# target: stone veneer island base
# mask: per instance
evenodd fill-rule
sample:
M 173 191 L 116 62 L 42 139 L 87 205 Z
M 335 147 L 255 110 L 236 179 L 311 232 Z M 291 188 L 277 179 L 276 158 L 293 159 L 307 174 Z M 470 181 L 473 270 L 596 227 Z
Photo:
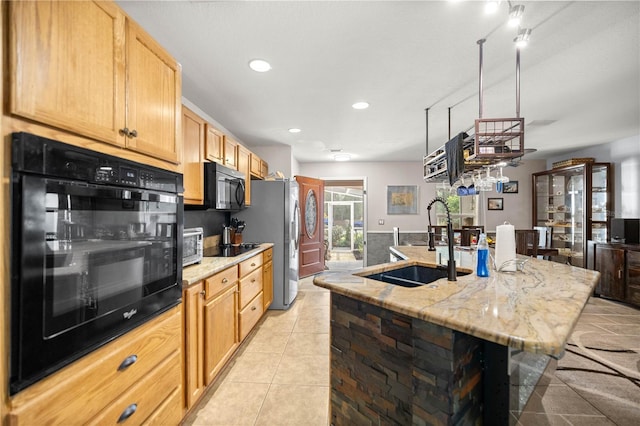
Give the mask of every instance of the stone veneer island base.
M 550 360 L 562 356 L 564 345 L 598 278 L 598 273 L 544 261 L 531 260 L 524 273 L 496 274 L 489 279 L 468 275 L 453 283 L 439 279 L 435 288 L 403 288 L 360 276 L 396 268 L 398 264 L 377 265 L 355 273 L 326 273 L 315 277 L 314 284 L 331 289 L 331 425 L 378 424 L 449 425 L 465 424 L 513 425 Z M 394 254 L 413 259 L 403 263 L 434 266 L 432 255 L 424 248 L 394 247 Z M 549 295 L 555 285 L 556 295 Z

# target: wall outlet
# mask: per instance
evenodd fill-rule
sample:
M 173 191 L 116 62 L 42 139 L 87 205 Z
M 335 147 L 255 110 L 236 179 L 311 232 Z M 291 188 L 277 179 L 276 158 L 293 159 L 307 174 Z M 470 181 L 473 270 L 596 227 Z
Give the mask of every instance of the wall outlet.
M 379 219 L 378 222 L 379 225 L 384 225 L 384 221 L 385 223 L 384 219 Z

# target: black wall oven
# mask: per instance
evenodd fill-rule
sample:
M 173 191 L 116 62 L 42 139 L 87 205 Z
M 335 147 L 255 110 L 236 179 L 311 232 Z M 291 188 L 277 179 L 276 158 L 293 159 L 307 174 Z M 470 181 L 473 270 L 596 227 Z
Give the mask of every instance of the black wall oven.
M 25 133 L 14 133 L 12 137 L 11 334 L 10 393 L 14 394 L 82 356 L 180 303 L 182 274 L 182 234 L 183 212 L 181 175 Z

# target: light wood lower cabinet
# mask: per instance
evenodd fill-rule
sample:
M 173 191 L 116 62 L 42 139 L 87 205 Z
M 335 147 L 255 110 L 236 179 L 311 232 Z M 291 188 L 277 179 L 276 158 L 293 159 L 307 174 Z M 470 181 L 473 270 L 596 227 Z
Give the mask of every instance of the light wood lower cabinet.
M 10 403 L 11 411 L 8 416 L 8 425 L 67 424 L 115 424 L 121 419 L 128 424 L 160 423 L 177 425 L 182 417 L 181 342 L 182 306 L 178 306 L 97 350 L 56 373 L 13 396 Z M 131 360 L 135 355 L 135 361 L 126 367 L 121 369 L 124 360 Z
M 268 249 L 238 264 L 234 265 L 188 287 L 183 290 L 184 316 L 184 358 L 185 366 L 184 370 L 185 406 L 186 410 L 190 410 L 232 357 L 242 341 L 255 326 L 265 312 L 264 282 L 272 283 L 272 269 L 270 265 L 267 272 L 262 268 L 265 258 L 271 266 L 272 250 Z
M 213 381 L 226 362 L 231 356 L 239 344 L 237 329 L 238 329 L 237 301 L 238 297 L 237 284 L 234 282 L 226 289 L 220 293 L 206 304 L 204 308 L 205 312 L 205 384 L 208 385 Z
M 183 290 L 184 320 L 184 358 L 186 367 L 184 377 L 185 403 L 187 408 L 193 406 L 202 395 L 205 389 L 204 376 L 204 295 L 204 284 L 202 281 Z
M 263 252 L 263 310 L 266 312 L 273 300 L 273 264 L 272 260 L 273 254 L 273 249 L 269 248 Z

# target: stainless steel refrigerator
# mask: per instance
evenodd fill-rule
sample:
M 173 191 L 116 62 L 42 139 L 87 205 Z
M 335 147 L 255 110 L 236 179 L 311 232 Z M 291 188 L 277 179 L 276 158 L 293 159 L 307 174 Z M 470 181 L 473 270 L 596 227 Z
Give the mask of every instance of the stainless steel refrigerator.
M 296 298 L 298 290 L 299 238 L 300 209 L 299 204 L 299 191 L 297 182 L 289 180 L 269 181 L 251 180 L 251 205 L 233 216 L 247 223 L 243 233 L 243 242 L 273 242 L 273 301 L 269 309 L 287 310 Z

